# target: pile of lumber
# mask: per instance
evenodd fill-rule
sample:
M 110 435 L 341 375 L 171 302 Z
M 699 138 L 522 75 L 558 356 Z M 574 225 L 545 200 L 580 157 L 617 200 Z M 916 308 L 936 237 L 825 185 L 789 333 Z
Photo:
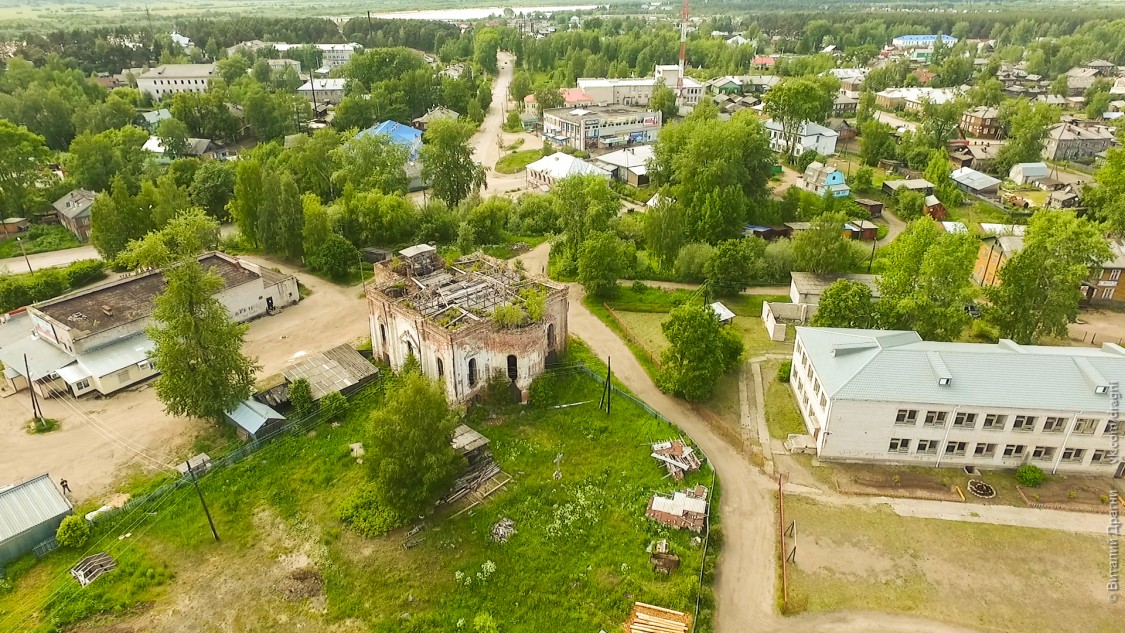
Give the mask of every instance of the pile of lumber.
M 451 493 L 444 499 L 448 503 L 452 503 L 460 499 L 477 488 L 501 471 L 489 452 L 485 457 L 470 467 L 468 471 L 455 481 Z
M 691 629 L 692 615 L 643 603 L 636 602 L 629 619 L 625 624 L 625 628 L 628 633 L 688 633 Z

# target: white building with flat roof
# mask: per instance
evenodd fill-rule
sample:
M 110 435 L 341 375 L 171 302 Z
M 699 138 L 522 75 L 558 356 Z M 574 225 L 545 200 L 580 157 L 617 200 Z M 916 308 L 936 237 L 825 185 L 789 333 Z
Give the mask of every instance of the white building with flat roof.
M 543 110 L 543 137 L 553 142 L 583 150 L 652 143 L 656 141 L 662 122 L 662 113 L 657 110 L 628 106 L 591 106 L 584 108 L 559 108 Z
M 347 78 L 316 78 L 307 81 L 298 88 L 297 92 L 309 100 L 319 104 L 337 104 L 341 102 L 345 94 Z
M 836 144 L 839 136 L 837 132 L 829 128 L 806 120 L 796 132 L 793 153 L 796 156 L 810 149 L 823 156 L 833 156 L 836 152 Z M 770 146 L 773 151 L 783 153 L 787 151 L 790 135 L 783 124 L 773 119 L 768 119 L 764 124 L 769 136 Z
M 143 93 L 147 93 L 157 100 L 179 93 L 190 92 L 202 93 L 207 90 L 211 79 L 215 76 L 216 64 L 164 64 L 151 69 L 137 77 L 137 88 Z
M 333 44 L 292 44 L 280 42 L 272 44 L 279 53 L 286 54 L 289 50 L 312 46 L 320 51 L 323 65 L 328 70 L 335 69 L 348 63 L 353 55 L 363 47 L 355 43 Z
M 1117 449 L 1124 429 L 1115 420 L 1116 385 L 1125 377 L 1125 348 L 1108 342 L 1100 348 L 1031 346 L 1003 340 L 996 344 L 926 342 L 914 331 L 902 331 L 797 327 L 790 379 L 804 421 L 820 459 L 878 462 L 927 466 L 975 466 L 983 468 L 1015 468 L 1025 463 L 1036 464 L 1046 471 L 1125 476 L 1125 464 L 1118 460 Z
M 674 90 L 678 89 L 680 78 L 680 68 L 676 65 L 656 65 L 653 77 L 635 78 L 578 78 L 577 87 L 587 94 L 598 104 L 610 105 L 647 106 L 657 85 L 661 83 Z M 705 93 L 705 85 L 690 77 L 684 76 L 682 80 L 683 95 L 681 105 L 692 106 L 696 105 Z

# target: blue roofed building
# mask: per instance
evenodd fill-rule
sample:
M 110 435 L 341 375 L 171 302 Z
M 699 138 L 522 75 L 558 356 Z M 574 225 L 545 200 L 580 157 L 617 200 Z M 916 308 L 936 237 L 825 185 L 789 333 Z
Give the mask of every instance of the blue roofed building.
M 902 49 L 925 48 L 931 48 L 936 42 L 940 35 L 917 34 L 919 35 L 907 35 L 897 36 L 892 39 L 892 45 L 896 48 Z M 951 36 L 942 34 L 940 36 L 944 45 L 951 48 L 958 40 Z
M 21 483 L 6 487 L 0 487 L 0 565 L 19 558 L 35 549 L 37 545 L 53 538 L 59 525 L 66 516 L 72 513 L 74 507 L 47 473 Z
M 225 414 L 226 420 L 235 426 L 237 435 L 241 439 L 259 439 L 268 436 L 277 430 L 286 418 L 269 406 L 254 399 L 250 398 L 241 402 L 231 411 Z
M 393 142 L 407 148 L 410 153 L 410 161 L 417 161 L 422 142 L 423 131 L 392 121 L 383 121 L 370 128 L 361 131 L 356 134 L 356 139 L 371 135 L 385 135 Z

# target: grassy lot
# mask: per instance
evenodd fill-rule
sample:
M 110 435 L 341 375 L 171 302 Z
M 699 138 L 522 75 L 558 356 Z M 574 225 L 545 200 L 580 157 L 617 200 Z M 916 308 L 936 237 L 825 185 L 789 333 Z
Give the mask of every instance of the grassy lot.
M 784 440 L 791 434 L 806 434 L 807 430 L 802 419 L 795 396 L 789 385 L 778 380 L 776 376 L 777 368 L 782 364 L 778 361 L 770 361 L 762 365 L 763 379 L 765 383 L 765 413 L 767 425 L 771 438 Z
M 370 416 L 381 400 L 377 387 L 356 398 L 342 424 L 278 439 L 242 462 L 207 475 L 200 482 L 222 540 L 214 543 L 194 492 L 188 486 L 144 508 L 136 516 L 99 523 L 94 538 L 105 538 L 95 549 L 116 556 L 120 567 L 84 590 L 65 575 L 80 553 L 62 549 L 36 564 L 27 558 L 11 568 L 12 589 L 0 584 L 0 630 L 53 631 L 98 613 L 135 630 L 194 630 L 417 631 L 473 630 L 475 619 L 492 618 L 502 631 L 613 630 L 623 622 L 634 599 L 692 612 L 702 555 L 687 533 L 665 529 L 643 516 L 649 495 L 676 487 L 648 455 L 647 442 L 681 434 L 621 397 L 607 417 L 593 403 L 560 410 L 534 406 L 475 425 L 490 438 L 495 459 L 514 480 L 479 507 L 452 519 L 444 509 L 425 519 L 419 545 L 406 550 L 403 530 L 379 539 L 364 539 L 344 528 L 337 519 L 341 505 L 364 480 L 366 471 L 349 456 L 348 444 L 365 439 Z M 600 386 L 583 374 L 552 376 L 540 391 L 547 405 L 598 400 Z M 666 538 L 682 560 L 681 570 L 667 577 L 653 573 L 644 548 L 657 538 Z M 504 545 L 492 542 L 490 528 L 503 516 L 515 521 L 516 534 Z M 711 475 L 698 472 L 689 482 L 709 483 Z M 552 476 L 559 453 L 561 480 Z
M 1105 584 L 1109 571 L 1106 538 L 1060 531 L 900 517 L 884 507 L 873 509 L 828 506 L 790 494 L 786 499 L 786 522 L 796 519 L 799 543 L 795 565 L 790 567 L 790 604 L 798 610 L 821 612 L 864 610 L 899 612 L 987 630 L 1004 631 L 1120 631 L 1125 605 L 1107 605 Z
M 47 225 L 33 224 L 26 233 L 20 236 L 24 250 L 28 254 L 46 252 L 77 247 L 82 245 L 68 229 L 60 225 Z M 21 257 L 20 243 L 14 237 L 0 240 L 0 259 L 15 257 Z
M 667 319 L 667 313 L 615 311 L 621 323 L 640 343 L 642 347 L 656 358 L 668 347 L 669 343 L 661 330 L 661 323 Z
M 538 149 L 518 151 L 508 154 L 500 158 L 495 165 L 495 169 L 498 173 L 507 174 L 514 174 L 523 171 L 527 165 L 537 160 L 542 157 L 542 152 Z

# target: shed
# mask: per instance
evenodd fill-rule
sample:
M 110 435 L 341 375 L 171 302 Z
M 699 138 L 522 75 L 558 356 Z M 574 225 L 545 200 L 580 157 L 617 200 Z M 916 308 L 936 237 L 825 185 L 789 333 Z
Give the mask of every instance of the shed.
M 931 195 L 934 191 L 935 185 L 924 179 L 908 179 L 888 181 L 884 181 L 883 186 L 883 191 L 888 195 L 894 195 L 899 189 L 903 189 L 920 192 L 926 195 Z
M 878 226 L 866 220 L 852 220 L 844 224 L 844 230 L 849 239 L 866 241 L 871 240 L 876 240 L 878 235 Z
M 970 168 L 963 167 L 952 172 L 951 178 L 962 190 L 979 195 L 993 195 L 998 192 L 1001 181 L 996 178 Z
M 486 437 L 466 425 L 461 424 L 455 428 L 451 444 L 453 448 L 460 456 L 464 457 L 470 466 L 487 457 L 489 441 Z
M 877 275 L 866 274 L 818 275 L 805 272 L 791 272 L 790 296 L 792 303 L 797 304 L 817 305 L 820 297 L 826 289 L 839 279 L 844 279 L 865 284 L 872 290 L 872 297 L 877 298 L 881 297 L 877 282 Z
M 53 538 L 62 519 L 73 512 L 73 506 L 48 474 L 43 474 L 24 482 L 0 489 L 0 565 L 19 558 L 32 551 L 38 544 Z
M 377 263 L 389 259 L 390 254 L 387 250 L 374 247 L 367 247 L 361 250 L 363 261 L 367 263 Z
M 286 418 L 268 406 L 251 398 L 240 403 L 231 411 L 225 414 L 225 418 L 236 427 L 236 432 L 240 439 L 256 439 L 268 436 L 277 429 Z
M 0 236 L 7 236 L 19 234 L 27 231 L 29 227 L 29 221 L 25 218 L 12 217 L 3 219 L 0 225 Z
M 1034 163 L 1022 163 L 1014 165 L 1009 172 L 1009 178 L 1017 184 L 1023 185 L 1036 183 L 1048 177 L 1049 173 L 1049 169 L 1046 163 L 1042 162 Z
M 282 372 L 289 384 L 304 377 L 309 383 L 313 399 L 318 400 L 331 393 L 349 394 L 374 380 L 378 374 L 378 368 L 373 365 L 348 344 L 344 344 L 325 352 L 312 353 L 304 357 Z
M 867 211 L 871 218 L 881 217 L 884 208 L 884 204 L 878 201 L 864 198 L 857 198 L 853 201 L 860 207 Z
M 767 240 L 767 241 L 790 236 L 792 232 L 791 228 L 785 225 L 766 226 L 764 225 L 748 225 L 744 227 L 743 234 L 744 237 L 758 237 Z
M 948 215 L 947 211 L 942 202 L 935 195 L 929 195 L 925 197 L 924 206 L 924 213 L 934 219 L 940 221 L 946 218 Z
M 715 313 L 721 324 L 725 325 L 731 323 L 736 315 L 722 303 L 717 301 L 709 305 L 711 310 Z

